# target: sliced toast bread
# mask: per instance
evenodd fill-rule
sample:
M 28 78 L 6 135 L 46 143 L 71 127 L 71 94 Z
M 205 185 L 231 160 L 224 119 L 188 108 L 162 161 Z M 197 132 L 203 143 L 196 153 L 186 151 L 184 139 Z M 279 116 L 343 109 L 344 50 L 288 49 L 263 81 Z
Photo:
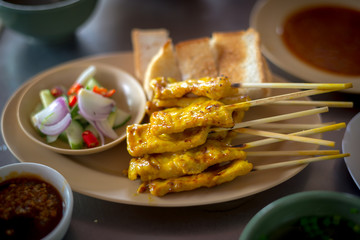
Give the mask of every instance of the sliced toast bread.
M 247 31 L 229 32 L 224 33 L 216 32 L 212 34 L 212 43 L 217 52 L 218 71 L 220 75 L 228 76 L 231 81 L 235 82 L 269 82 L 271 81 L 268 67 L 265 60 L 262 55 L 260 48 L 260 38 L 258 33 L 252 29 L 248 29 Z M 268 95 L 269 90 L 256 88 L 251 89 L 243 89 L 242 94 L 249 95 L 253 100 Z
M 145 73 L 143 85 L 146 94 L 148 99 L 152 99 L 152 90 L 150 87 L 150 82 L 153 78 L 160 77 L 158 76 L 169 78 L 167 77 L 173 78 L 177 80 L 181 80 L 182 76 L 179 68 L 177 63 L 177 59 L 175 55 L 174 48 L 170 38 L 164 45 L 156 54 L 152 59 L 149 64 Z
M 175 48 L 180 70 L 182 75 L 182 80 L 200 78 L 206 76 L 213 77 L 217 77 L 218 75 L 214 54 L 210 45 L 210 38 L 204 37 L 206 38 L 202 38 L 191 40 L 181 42 L 175 45 Z
M 151 60 L 154 56 L 167 41 L 169 37 L 169 33 L 168 30 L 160 28 L 161 29 L 133 29 L 131 35 L 132 42 L 134 55 L 135 75 L 138 79 L 143 80 L 145 72 Z
M 211 39 L 207 37 L 179 42 L 174 47 L 169 36 L 165 37 L 166 30 L 161 30 L 164 35 L 161 41 L 155 41 L 159 43 L 164 40 L 164 45 L 150 44 L 146 42 L 146 37 L 143 37 L 144 42 L 133 39 L 134 45 L 134 52 L 136 75 L 143 83 L 145 91 L 149 99 L 152 99 L 152 91 L 149 86 L 150 80 L 156 77 L 172 77 L 179 81 L 189 79 L 194 79 L 207 76 L 214 77 L 221 75 L 228 76 L 230 80 L 237 83 L 246 82 L 271 82 L 272 75 L 260 49 L 260 39 L 259 35 L 255 30 L 251 28 L 245 31 L 229 32 L 217 32 L 213 33 Z M 254 88 L 247 88 L 240 91 L 243 95 L 247 95 L 252 99 L 264 98 L 270 94 L 270 89 Z M 140 75 L 141 67 L 146 69 L 146 74 Z M 145 60 L 139 65 L 140 59 L 147 59 L 151 57 L 147 64 Z M 156 31 L 147 30 L 147 33 L 157 35 Z M 133 32 L 133 38 L 137 37 L 135 29 Z M 149 37 L 149 39 L 155 39 L 155 37 Z M 151 50 L 146 48 L 152 48 Z

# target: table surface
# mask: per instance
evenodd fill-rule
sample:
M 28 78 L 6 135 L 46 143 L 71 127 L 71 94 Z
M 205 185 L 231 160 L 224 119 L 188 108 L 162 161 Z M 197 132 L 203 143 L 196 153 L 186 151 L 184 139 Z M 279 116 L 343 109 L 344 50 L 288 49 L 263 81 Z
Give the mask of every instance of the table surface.
M 99 3 L 93 16 L 79 29 L 74 38 L 65 43 L 54 45 L 41 43 L 5 28 L 0 34 L 0 109 L 2 110 L 14 91 L 35 74 L 62 63 L 79 58 L 109 53 L 128 51 L 132 49 L 130 31 L 134 28 L 168 28 L 174 42 L 199 37 L 210 36 L 213 31 L 231 31 L 249 28 L 249 16 L 256 1 L 246 0 L 201 0 L 189 1 L 139 0 L 135 1 L 117 0 L 104 0 Z M 206 239 L 238 239 L 248 221 L 261 209 L 273 201 L 287 195 L 302 191 L 325 190 L 350 193 L 360 197 L 360 192 L 350 176 L 343 159 L 312 163 L 296 176 L 277 186 L 249 197 L 229 202 L 202 206 L 167 208 L 137 206 L 115 203 L 97 199 L 74 192 L 74 210 L 71 225 L 64 239 L 136 239 Z M 360 110 L 356 100 L 359 95 L 337 92 L 313 97 L 317 100 L 352 101 L 356 104 L 352 109 L 335 108 L 322 116 L 323 121 L 348 122 Z M 0 166 L 18 162 L 8 149 L 1 136 L 0 141 Z M 336 142 L 336 149 L 341 149 L 341 142 L 344 134 L 344 130 L 322 134 L 324 138 Z M 302 80 L 288 74 L 270 63 L 272 72 L 290 81 L 301 82 Z

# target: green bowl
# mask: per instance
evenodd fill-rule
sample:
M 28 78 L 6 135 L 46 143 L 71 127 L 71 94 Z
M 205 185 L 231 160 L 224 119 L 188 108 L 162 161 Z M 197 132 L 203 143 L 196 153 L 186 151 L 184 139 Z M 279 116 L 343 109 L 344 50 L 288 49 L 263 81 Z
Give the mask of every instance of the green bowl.
M 22 34 L 44 41 L 50 42 L 61 41 L 69 38 L 74 35 L 76 29 L 84 23 L 92 14 L 97 4 L 97 0 L 68 0 L 48 1 L 52 3 L 36 5 L 24 5 L 11 3 L 7 1 L 0 0 L 0 17 L 4 25 L 9 28 Z
M 350 220 L 357 224 L 360 224 L 360 198 L 349 194 L 336 192 L 322 191 L 311 191 L 307 192 L 303 192 L 290 195 L 277 200 L 271 203 L 258 212 L 249 222 L 240 236 L 240 240 L 263 240 L 268 239 L 269 234 L 287 224 L 303 217 L 310 216 L 318 217 L 327 216 L 339 216 L 345 219 Z

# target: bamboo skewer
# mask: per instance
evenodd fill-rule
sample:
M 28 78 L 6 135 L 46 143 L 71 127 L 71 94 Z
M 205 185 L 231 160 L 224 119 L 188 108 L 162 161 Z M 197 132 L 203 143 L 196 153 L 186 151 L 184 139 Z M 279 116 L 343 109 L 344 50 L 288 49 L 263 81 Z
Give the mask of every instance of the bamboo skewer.
M 299 91 L 280 95 L 263 98 L 250 101 L 243 102 L 226 105 L 225 107 L 229 109 L 238 109 L 245 108 L 262 105 L 272 103 L 278 101 L 293 99 L 309 96 L 326 93 L 338 90 L 339 89 L 323 90 L 312 89 L 312 90 Z
M 326 146 L 333 147 L 335 146 L 335 142 L 321 139 L 318 139 L 305 137 L 293 135 L 283 134 L 265 131 L 253 129 L 241 128 L 239 129 L 233 130 L 240 133 L 244 133 L 252 135 L 267 137 L 275 138 L 277 139 L 294 141 L 308 143 L 316 144 Z
M 350 88 L 352 87 L 352 83 L 233 83 L 231 86 L 235 88 L 276 88 L 297 89 L 309 89 L 328 90 L 340 90 Z
M 283 101 L 279 101 L 271 103 L 271 104 L 282 105 L 288 105 L 295 106 L 293 105 L 300 106 L 326 106 L 330 107 L 347 108 L 352 108 L 353 106 L 353 102 L 337 101 L 315 101 L 297 100 L 291 100 L 287 101 L 285 100 Z
M 294 166 L 296 165 L 307 164 L 313 162 L 321 161 L 347 157 L 351 155 L 347 153 L 343 154 L 329 155 L 324 156 L 308 158 L 296 160 L 287 161 L 283 162 L 273 163 L 264 165 L 254 166 L 252 170 L 253 171 L 265 170 L 270 169 L 282 167 Z
M 340 154 L 340 151 L 338 150 L 296 150 L 292 151 L 246 151 L 247 158 L 248 157 L 260 157 L 264 156 L 268 157 L 277 156 L 304 156 L 311 155 L 309 156 L 322 155 L 331 155 Z
M 259 119 L 247 121 L 239 123 L 237 123 L 231 128 L 212 128 L 211 131 L 215 132 L 232 130 L 234 129 L 247 127 L 266 123 L 279 121 L 286 120 L 294 118 L 306 116 L 321 113 L 328 112 L 328 107 L 321 107 L 323 108 L 318 108 L 307 110 L 292 113 L 286 114 L 270 117 Z
M 328 123 L 313 124 L 309 124 L 291 123 L 267 123 L 251 126 L 250 127 L 250 128 L 261 129 L 298 129 L 305 130 L 315 128 L 332 125 L 336 123 L 334 122 L 326 122 Z
M 347 127 L 345 123 L 340 123 L 332 125 L 313 129 L 301 131 L 289 134 L 289 135 L 300 136 L 305 136 L 313 134 L 321 133 L 329 131 L 331 131 L 336 130 Z M 255 147 L 262 146 L 269 144 L 279 142 L 284 140 L 280 139 L 272 138 L 268 138 L 266 139 L 260 140 L 242 144 L 236 145 L 232 147 L 239 147 L 243 149 L 247 149 Z

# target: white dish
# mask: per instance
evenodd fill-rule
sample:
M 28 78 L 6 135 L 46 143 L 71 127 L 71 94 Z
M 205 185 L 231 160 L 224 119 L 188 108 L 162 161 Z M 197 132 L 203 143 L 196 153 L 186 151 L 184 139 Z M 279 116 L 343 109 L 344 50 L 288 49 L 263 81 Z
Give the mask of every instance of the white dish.
M 69 184 L 63 176 L 58 172 L 56 170 L 42 164 L 30 163 L 16 163 L 14 164 L 7 165 L 0 168 L 0 180 L 6 180 L 15 178 L 30 174 L 34 175 L 49 183 L 57 189 L 61 196 L 63 200 L 63 215 L 60 221 L 57 226 L 42 239 L 45 240 L 62 240 L 68 229 L 70 224 L 73 211 L 73 194 L 71 188 Z
M 356 116 L 351 119 L 347 126 L 342 143 L 343 152 L 350 153 L 350 156 L 345 158 L 345 162 L 350 173 L 358 188 L 360 188 L 360 150 L 359 146 L 360 134 L 360 114 L 359 112 Z
M 344 90 L 344 91 L 352 93 L 360 93 L 360 77 L 345 76 L 328 73 L 317 69 L 305 63 L 289 52 L 287 48 L 283 43 L 281 37 L 278 33 L 281 28 L 285 18 L 298 9 L 310 6 L 330 4 L 334 5 L 347 7 L 360 10 L 360 1 L 348 0 L 305 0 L 299 1 L 277 0 L 259 0 L 255 5 L 251 13 L 250 20 L 250 26 L 259 32 L 261 39 L 261 46 L 263 54 L 273 63 L 279 67 L 295 76 L 310 82 L 331 83 L 345 83 L 349 82 L 353 83 L 353 88 Z
M 147 193 L 137 194 L 135 190 L 139 187 L 140 181 L 131 181 L 123 174 L 123 170 L 127 169 L 128 163 L 131 158 L 126 149 L 126 143 L 124 142 L 104 152 L 83 156 L 62 155 L 41 147 L 28 139 L 18 125 L 13 124 L 16 120 L 16 106 L 23 91 L 31 80 L 26 84 L 20 87 L 9 100 L 4 109 L 2 116 L 2 129 L 3 137 L 10 151 L 22 162 L 35 162 L 45 164 L 59 171 L 68 181 L 74 191 L 97 198 L 110 201 L 135 205 L 171 207 L 203 205 L 228 201 L 246 197 L 273 187 L 289 179 L 301 171 L 306 165 L 253 172 L 245 176 L 239 177 L 232 182 L 208 189 L 204 188 L 192 191 L 167 195 L 161 198 L 152 196 Z M 88 58 L 74 61 L 68 64 L 89 63 L 106 63 L 123 69 L 128 72 L 133 73 L 132 59 L 132 53 L 119 53 Z M 255 107 L 245 115 L 248 119 L 269 116 L 303 110 L 310 107 L 293 107 L 270 105 L 266 107 Z M 282 142 L 269 145 L 260 149 L 265 150 L 274 150 L 317 149 L 317 145 L 288 142 Z M 294 123 L 306 123 L 315 124 L 322 123 L 319 114 L 287 121 Z M 282 158 L 270 158 L 250 159 L 255 164 L 262 164 L 290 160 L 288 157 Z M 275 76 L 275 81 L 284 81 Z M 313 137 L 320 137 L 320 134 Z
M 96 71 L 95 77 L 102 85 L 108 89 L 115 89 L 116 91 L 112 98 L 116 102 L 116 106 L 128 113 L 130 113 L 131 117 L 127 124 L 115 130 L 119 138 L 113 140 L 107 139 L 104 145 L 100 145 L 93 148 L 71 149 L 69 145 L 63 141 L 58 140 L 50 144 L 47 143 L 45 138 L 40 135 L 33 126 L 30 120 L 31 113 L 34 111 L 35 107 L 40 101 L 39 92 L 44 89 L 51 89 L 52 87 L 61 85 L 68 89 L 74 83 L 77 77 L 90 65 L 86 63 L 72 63 L 70 64 L 64 64 L 39 74 L 30 81 L 29 86 L 25 88 L 19 100 L 17 117 L 21 128 L 24 132 L 31 140 L 40 145 L 53 151 L 64 154 L 79 155 L 91 154 L 104 151 L 117 145 L 126 138 L 126 125 L 141 122 L 145 114 L 146 98 L 142 87 L 136 79 L 126 72 L 118 68 L 111 65 L 95 63 Z

